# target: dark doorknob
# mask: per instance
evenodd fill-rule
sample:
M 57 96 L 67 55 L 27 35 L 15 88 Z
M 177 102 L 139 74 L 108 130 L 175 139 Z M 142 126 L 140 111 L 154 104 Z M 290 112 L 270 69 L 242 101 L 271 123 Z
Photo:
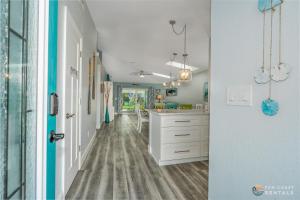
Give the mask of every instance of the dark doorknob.
M 50 133 L 50 135 L 49 139 L 51 143 L 53 143 L 64 138 L 64 134 L 62 133 L 56 133 L 53 129 Z
M 71 118 L 75 116 L 75 113 L 71 114 L 67 113 L 66 116 L 67 119 Z

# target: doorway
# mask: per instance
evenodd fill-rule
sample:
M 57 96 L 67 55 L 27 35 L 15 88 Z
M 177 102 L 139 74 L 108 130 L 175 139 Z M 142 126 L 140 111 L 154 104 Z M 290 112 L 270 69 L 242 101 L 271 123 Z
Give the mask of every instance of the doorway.
M 65 136 L 61 143 L 57 143 L 57 151 L 56 156 L 57 162 L 56 169 L 56 191 L 59 197 L 63 198 L 66 192 L 69 188 L 76 175 L 76 174 L 80 167 L 80 155 L 81 157 L 80 145 L 80 81 L 82 57 L 81 55 L 82 47 L 82 36 L 79 29 L 67 7 L 64 7 L 63 29 L 62 34 L 63 34 L 62 45 L 62 63 L 61 67 L 58 71 L 58 95 L 60 98 L 60 107 L 61 109 L 58 115 L 57 128 L 58 132 L 62 132 Z
M 138 105 L 139 105 L 141 109 L 145 109 L 148 104 L 148 89 L 140 88 L 122 88 L 121 97 L 121 110 L 123 113 L 130 112 L 134 112 L 137 106 Z

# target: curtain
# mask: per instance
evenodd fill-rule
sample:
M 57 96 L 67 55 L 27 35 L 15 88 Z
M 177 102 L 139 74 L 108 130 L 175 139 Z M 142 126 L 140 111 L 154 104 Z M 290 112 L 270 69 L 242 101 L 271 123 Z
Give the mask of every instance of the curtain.
M 147 108 L 152 109 L 154 108 L 155 104 L 155 89 L 152 87 L 151 86 L 148 90 L 148 103 Z
M 115 108 L 117 113 L 120 113 L 121 112 L 122 104 L 122 87 L 121 85 L 117 85 L 116 91 L 117 91 L 116 97 L 116 101 L 115 104 L 116 108 Z

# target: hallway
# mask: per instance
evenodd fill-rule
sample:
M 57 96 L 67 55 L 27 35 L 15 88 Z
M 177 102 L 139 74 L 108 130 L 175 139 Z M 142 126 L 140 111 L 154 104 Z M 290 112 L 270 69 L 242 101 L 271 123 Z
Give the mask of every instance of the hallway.
M 198 162 L 168 166 L 159 167 L 148 153 L 148 126 L 143 126 L 142 134 L 138 134 L 136 130 L 136 115 L 118 115 L 111 125 L 104 127 L 98 131 L 92 148 L 86 160 L 81 169 L 77 174 L 75 179 L 70 189 L 67 194 L 66 199 L 98 199 L 102 200 L 115 199 L 179 199 L 192 199 L 203 200 L 208 198 L 208 162 Z

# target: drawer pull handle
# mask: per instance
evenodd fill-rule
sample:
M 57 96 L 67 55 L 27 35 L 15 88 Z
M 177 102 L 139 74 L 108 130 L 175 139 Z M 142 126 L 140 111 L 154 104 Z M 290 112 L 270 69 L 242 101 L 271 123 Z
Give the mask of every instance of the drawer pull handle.
M 185 150 L 181 151 L 176 151 L 173 153 L 187 153 L 191 151 L 189 150 Z
M 175 134 L 175 136 L 190 136 L 192 134 Z
M 174 121 L 177 122 L 191 122 L 191 120 L 181 120 L 179 121 Z

